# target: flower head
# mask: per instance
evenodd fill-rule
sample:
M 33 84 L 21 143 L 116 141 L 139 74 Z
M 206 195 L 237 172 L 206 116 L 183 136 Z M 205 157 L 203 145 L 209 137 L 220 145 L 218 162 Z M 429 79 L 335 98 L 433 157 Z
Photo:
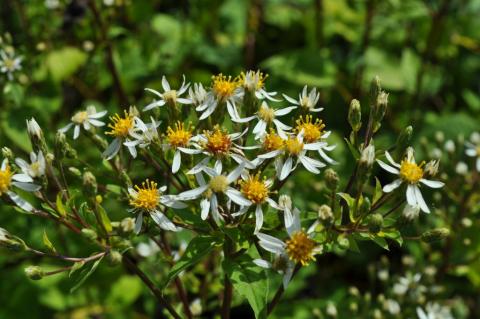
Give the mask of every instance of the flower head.
M 14 175 L 9 164 L 7 163 L 4 168 L 0 171 L 0 196 L 5 193 L 6 193 L 9 188 L 11 184 L 13 175 Z
M 218 125 L 214 127 L 213 131 L 205 131 L 204 133 L 206 138 L 206 142 L 203 142 L 202 145 L 205 150 L 214 155 L 224 155 L 228 153 L 232 145 L 232 141 L 230 135 L 224 130 L 222 130 Z
M 314 122 L 312 119 L 312 115 L 306 115 L 305 118 L 302 116 L 296 120 L 296 124 L 295 131 L 297 135 L 303 132 L 303 138 L 306 143 L 312 143 L 318 141 L 322 137 L 325 126 L 321 120 L 317 118 Z
M 21 64 L 22 58 L 20 57 L 15 57 L 13 52 L 8 52 L 4 50 L 0 50 L 0 71 L 1 73 L 5 73 L 10 81 L 13 79 L 13 74 L 17 71 L 21 70 Z
M 260 180 L 260 174 L 254 175 L 249 175 L 247 179 L 240 182 L 241 191 L 243 195 L 253 203 L 256 204 L 260 204 L 266 201 L 268 197 L 269 193 L 269 189 L 268 185 L 265 180 Z
M 304 145 L 303 141 L 302 141 L 295 136 L 291 137 L 289 137 L 285 142 L 285 148 L 288 153 L 289 154 L 295 156 L 299 155 L 300 153 L 301 152 L 302 152 Z
M 162 87 L 165 92 L 161 93 L 155 90 L 148 88 L 144 89 L 154 94 L 160 98 L 159 100 L 151 103 L 144 108 L 144 111 L 146 111 L 168 104 L 176 107 L 177 103 L 184 104 L 191 104 L 192 100 L 185 98 L 180 97 L 186 92 L 190 85 L 185 83 L 185 77 L 183 77 L 183 81 L 181 86 L 178 90 L 172 89 L 170 85 L 165 76 L 162 76 Z
M 65 133 L 73 126 L 74 128 L 74 136 L 73 134 L 74 139 L 78 138 L 80 131 L 81 125 L 86 130 L 90 130 L 91 126 L 100 127 L 106 124 L 98 119 L 104 116 L 108 111 L 97 112 L 95 106 L 88 106 L 86 110 L 80 111 L 74 114 L 71 118 L 72 123 L 70 123 L 64 127 L 59 130 L 60 132 Z
M 121 115 L 116 114 L 110 118 L 112 123 L 108 124 L 108 126 L 111 130 L 111 131 L 104 133 L 119 138 L 126 138 L 130 133 L 134 126 L 134 116 L 125 110 L 124 113 L 124 117 L 119 116 Z
M 239 86 L 239 81 L 236 79 L 234 79 L 230 76 L 226 76 L 221 73 L 215 76 L 212 76 L 212 90 L 217 98 L 224 101 L 233 96 L 236 90 Z
M 145 182 L 142 182 L 141 186 L 135 185 L 136 193 L 130 198 L 130 205 L 138 209 L 143 209 L 149 211 L 153 210 L 159 205 L 160 195 L 157 186 L 158 184 L 154 182 L 147 179 Z
M 300 230 L 292 234 L 290 238 L 284 243 L 286 244 L 285 249 L 287 254 L 291 260 L 297 263 L 301 263 L 303 266 L 307 265 L 311 260 L 315 260 L 314 251 L 316 244 L 304 231 Z
M 189 125 L 185 126 L 185 124 L 180 122 L 181 121 L 178 121 L 175 123 L 173 128 L 169 126 L 167 129 L 166 139 L 167 137 L 168 142 L 173 148 L 182 147 L 186 147 L 192 136 L 192 129 Z
M 269 152 L 281 149 L 284 147 L 284 140 L 277 134 L 275 132 L 272 128 L 269 133 L 264 136 L 262 146 L 265 151 Z
M 318 102 L 321 93 L 317 93 L 316 88 L 313 88 L 308 94 L 307 90 L 307 86 L 305 85 L 302 91 L 299 95 L 298 101 L 284 94 L 284 98 L 289 102 L 294 105 L 299 106 L 303 109 L 310 112 L 319 112 L 323 110 L 323 108 L 315 108 L 315 107 Z

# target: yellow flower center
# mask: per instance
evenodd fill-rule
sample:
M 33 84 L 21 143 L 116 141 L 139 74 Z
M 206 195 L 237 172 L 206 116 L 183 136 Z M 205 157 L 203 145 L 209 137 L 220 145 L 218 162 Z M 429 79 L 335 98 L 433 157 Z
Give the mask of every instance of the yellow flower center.
M 31 163 L 29 167 L 35 176 L 39 176 L 40 174 L 40 162 L 36 161 L 38 162 L 35 162 Z
M 273 129 L 271 129 L 270 133 L 264 136 L 263 147 L 268 152 L 281 149 L 284 145 L 284 141 L 279 135 L 275 133 Z
M 407 182 L 411 184 L 417 183 L 423 176 L 424 172 L 422 168 L 423 164 L 419 165 L 415 163 L 410 162 L 406 160 L 401 161 L 400 172 L 400 177 Z
M 9 165 L 8 164 L 4 170 L 0 170 L 0 195 L 1 195 L 7 191 L 11 183 L 11 178 L 12 180 L 13 173 L 12 173 Z
M 166 91 L 163 95 L 164 100 L 169 102 L 174 103 L 176 102 L 177 95 L 177 91 L 175 90 L 169 90 L 171 91 Z
M 229 184 L 226 176 L 223 175 L 213 176 L 209 183 L 210 188 L 213 192 L 217 193 L 221 192 L 225 192 Z
M 310 100 L 308 96 L 304 96 L 304 98 L 303 96 L 300 102 L 300 106 L 303 108 L 310 108 Z
M 275 116 L 274 110 L 270 108 L 264 104 L 262 104 L 259 109 L 258 114 L 259 118 L 263 120 L 268 123 L 270 123 L 274 120 Z
M 206 137 L 207 141 L 203 145 L 204 149 L 215 155 L 223 155 L 228 153 L 232 144 L 230 137 L 227 133 L 223 131 L 216 125 L 213 132 L 207 131 L 204 133 Z
M 4 65 L 9 71 L 13 71 L 14 69 L 15 63 L 14 59 L 10 59 L 8 58 L 3 61 Z
M 215 76 L 212 77 L 213 83 L 212 88 L 216 96 L 222 100 L 226 100 L 228 98 L 232 96 L 235 90 L 239 85 L 238 81 L 229 76 L 228 77 L 220 73 L 219 75 Z
M 246 88 L 250 90 L 258 90 L 264 87 L 265 83 L 266 78 L 267 80 L 268 74 L 261 73 L 258 69 L 256 72 L 249 70 L 251 71 L 247 71 L 247 73 L 241 72 L 239 76 L 239 82 Z
M 265 182 L 260 180 L 259 174 L 254 175 L 248 177 L 247 181 L 240 181 L 241 187 L 241 191 L 245 196 L 247 198 L 255 204 L 259 204 L 265 202 L 268 197 L 269 191 L 267 186 Z
M 185 129 L 185 125 L 179 121 L 177 122 L 176 122 L 173 129 L 169 126 L 167 130 L 167 139 L 170 145 L 175 148 L 179 147 L 183 147 L 187 146 L 188 142 L 190 139 L 192 135 L 192 130 L 188 125 Z
M 87 120 L 88 116 L 88 113 L 86 111 L 82 111 L 77 113 L 70 119 L 75 123 L 77 124 L 81 124 L 83 123 Z
M 304 144 L 297 139 L 297 137 L 290 137 L 285 141 L 285 145 L 286 149 L 290 155 L 298 155 L 303 149 Z
M 136 195 L 131 197 L 130 204 L 134 207 L 138 209 L 143 209 L 148 211 L 153 210 L 157 207 L 159 203 L 160 197 L 157 187 L 157 183 L 147 180 L 142 183 L 141 187 L 137 185 L 134 188 L 138 191 Z
M 311 260 L 315 260 L 313 253 L 315 246 L 315 242 L 308 237 L 306 233 L 302 231 L 298 231 L 292 235 L 290 239 L 286 241 L 286 250 L 287 254 L 291 260 L 297 262 L 295 263 L 300 263 L 304 266 L 308 264 Z
M 133 128 L 134 122 L 133 116 L 131 115 L 126 111 L 124 111 L 125 116 L 121 117 L 117 114 L 110 118 L 113 123 L 111 123 L 107 126 L 112 129 L 111 130 L 111 131 L 105 133 L 105 134 L 112 135 L 116 137 L 122 137 L 124 138 L 128 136 L 131 129 Z
M 304 139 L 305 142 L 310 143 L 317 141 L 322 136 L 322 131 L 325 127 L 321 119 L 317 119 L 312 122 L 312 115 L 307 115 L 305 119 L 301 116 L 296 122 L 296 126 L 295 131 L 298 135 L 303 129 Z

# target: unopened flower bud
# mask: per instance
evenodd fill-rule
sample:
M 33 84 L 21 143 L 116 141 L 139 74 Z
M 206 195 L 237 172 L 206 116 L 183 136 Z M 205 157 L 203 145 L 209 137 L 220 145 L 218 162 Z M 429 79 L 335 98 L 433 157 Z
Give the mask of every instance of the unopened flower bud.
M 361 108 L 359 100 L 353 99 L 350 104 L 348 115 L 348 121 L 353 131 L 358 132 L 360 129 L 362 125 L 361 118 Z
M 2 153 L 3 157 L 9 160 L 9 162 L 14 162 L 14 157 L 13 153 L 11 149 L 7 147 L 3 147 L 2 149 Z
M 326 227 L 328 227 L 332 225 L 334 221 L 334 216 L 330 207 L 330 206 L 323 204 L 325 205 L 321 205 L 318 210 L 318 218 L 322 224 Z
M 433 242 L 441 240 L 447 238 L 450 234 L 450 230 L 446 228 L 439 228 L 431 230 L 425 232 L 421 235 L 421 239 L 425 242 Z
M 203 312 L 201 300 L 200 298 L 195 298 L 191 303 L 189 307 L 191 312 L 193 316 L 200 316 L 202 313 Z
M 101 195 L 97 195 L 96 197 L 95 195 L 95 200 L 97 204 L 101 204 L 103 201 L 103 197 Z
M 338 175 L 333 169 L 329 168 L 325 170 L 324 174 L 327 187 L 331 190 L 334 191 L 337 189 L 339 180 L 339 176 Z
M 83 228 L 81 231 L 84 236 L 88 239 L 95 242 L 98 237 L 97 233 L 92 229 L 87 228 Z
M 97 192 L 97 182 L 95 176 L 90 172 L 88 171 L 83 174 L 83 185 L 87 195 L 91 197 L 95 196 Z
M 406 204 L 402 212 L 402 216 L 409 221 L 410 221 L 418 217 L 420 212 L 420 207 L 417 205 L 413 206 L 408 204 Z
M 26 121 L 27 125 L 27 131 L 31 139 L 42 140 L 43 138 L 43 132 L 42 130 L 34 118 L 32 116 L 31 120 L 28 120 Z
M 447 151 L 449 153 L 454 153 L 455 151 L 455 144 L 453 140 L 447 140 L 445 143 L 444 147 L 445 151 Z
M 375 148 L 373 144 L 370 144 L 362 151 L 359 163 L 362 166 L 366 168 L 371 168 L 373 165 L 375 161 Z
M 24 270 L 27 277 L 32 280 L 38 280 L 42 279 L 45 275 L 44 271 L 39 267 L 37 266 L 29 266 L 24 269 Z
M 124 233 L 128 233 L 133 232 L 135 225 L 135 219 L 130 217 L 126 217 L 128 218 L 125 218 L 121 221 L 120 226 L 122 230 Z
M 381 91 L 378 95 L 376 101 L 375 108 L 373 116 L 373 124 L 374 122 L 373 130 L 375 133 L 379 129 L 381 125 L 381 121 L 382 121 L 387 109 L 388 105 L 388 93 Z
M 400 134 L 397 139 L 396 144 L 397 154 L 396 154 L 399 159 L 402 156 L 401 151 L 402 153 L 404 149 L 406 149 L 410 142 L 413 131 L 413 130 L 412 126 L 407 126 Z
M 55 158 L 60 161 L 65 157 L 70 158 L 76 158 L 76 151 L 71 147 L 67 141 L 65 134 L 61 132 L 57 132 L 55 138 Z
M 336 307 L 334 303 L 330 302 L 328 302 L 326 310 L 327 315 L 334 318 L 338 316 L 338 312 Z
M 78 177 L 80 177 L 82 174 L 80 170 L 74 167 L 70 167 L 68 168 L 69 172 Z
M 378 233 L 381 229 L 383 225 L 383 217 L 381 214 L 377 213 L 370 215 L 368 219 L 368 226 L 369 230 L 373 233 Z
M 381 85 L 380 80 L 378 76 L 375 76 L 372 81 L 370 85 L 370 100 L 372 105 L 374 105 L 377 99 L 377 97 L 381 91 Z
M 122 254 L 116 250 L 111 250 L 108 255 L 108 260 L 110 265 L 113 266 L 119 265 L 122 261 Z
M 438 173 L 439 165 L 439 160 L 430 160 L 425 166 L 424 171 L 426 176 L 429 177 L 433 177 Z
M 130 106 L 129 108 L 129 112 L 128 112 L 131 116 L 136 117 L 140 115 L 140 113 L 136 107 L 137 106 Z

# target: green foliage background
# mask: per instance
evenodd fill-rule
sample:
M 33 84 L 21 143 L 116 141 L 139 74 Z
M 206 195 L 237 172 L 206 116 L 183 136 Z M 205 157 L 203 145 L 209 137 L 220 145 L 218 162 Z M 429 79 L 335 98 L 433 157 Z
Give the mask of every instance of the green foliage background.
M 417 146 L 419 138 L 432 140 L 436 131 L 442 130 L 447 138 L 456 138 L 458 134 L 467 135 L 480 128 L 480 0 L 361 0 L 224 0 L 173 1 L 116 0 L 111 7 L 100 1 L 94 2 L 99 19 L 85 0 L 63 1 L 54 9 L 47 8 L 44 1 L 3 0 L 0 9 L 0 31 L 11 35 L 16 52 L 23 57 L 22 70 L 12 82 L 3 79 L 0 103 L 0 145 L 9 145 L 17 154 L 30 150 L 24 120 L 34 116 L 50 139 L 75 111 L 92 103 L 112 113 L 134 104 L 141 108 L 149 102 L 143 88 L 159 88 L 163 73 L 172 82 L 180 83 L 183 74 L 191 81 L 209 83 L 211 75 L 219 73 L 236 75 L 242 70 L 259 68 L 269 74 L 267 87 L 295 96 L 305 84 L 318 87 L 321 93 L 322 115 L 338 146 L 333 155 L 340 163 L 336 168 L 343 177 L 351 171 L 351 163 L 343 161 L 347 151 L 341 139 L 349 132 L 346 117 L 350 100 L 357 97 L 366 108 L 370 80 L 375 74 L 381 78 L 383 87 L 390 92 L 390 104 L 380 141 L 386 145 L 392 144 L 404 126 L 412 124 Z M 28 257 L 1 250 L 0 255 L 0 318 L 95 318 L 154 318 L 157 310 L 154 300 L 138 279 L 118 267 L 101 266 L 78 291 L 69 294 L 72 283 L 64 274 L 33 282 L 24 277 L 23 266 L 33 263 Z M 348 306 L 347 287 L 354 285 L 367 292 L 378 289 L 367 266 L 378 261 L 381 255 L 388 256 L 392 273 L 405 271 L 400 256 L 411 253 L 421 270 L 429 261 L 441 259 L 442 245 L 427 249 L 414 241 L 401 247 L 392 243 L 388 252 L 372 244 L 361 244 L 360 253 L 348 251 L 319 257 L 315 265 L 306 269 L 295 279 L 274 315 L 278 318 L 312 318 L 312 308 L 324 308 L 328 299 Z M 88 242 L 81 242 L 44 221 L 30 218 L 2 204 L 0 208 L 0 225 L 29 242 L 41 245 L 44 228 L 62 250 L 71 255 L 88 254 Z M 453 294 L 464 299 L 473 318 L 479 318 L 480 263 L 476 261 L 461 272 L 447 275 L 442 283 L 447 287 L 446 295 Z M 306 210 L 317 208 L 322 182 L 298 173 L 295 181 L 288 184 L 299 208 Z M 86 140 L 80 140 L 78 146 L 91 163 L 101 163 L 98 154 Z M 155 272 L 158 283 L 165 277 L 166 265 L 151 257 L 146 268 Z M 109 208 L 117 220 L 129 214 L 111 201 Z M 470 234 L 474 254 L 480 250 L 479 232 Z M 236 316 L 250 316 L 250 309 L 240 306 L 233 309 Z M 452 259 L 462 256 L 464 247 L 460 244 L 455 247 Z M 118 84 L 112 76 L 111 61 L 118 71 Z M 188 279 L 193 288 L 198 284 L 193 277 Z M 435 227 L 435 219 L 428 219 L 428 226 Z M 418 222 L 427 224 L 425 215 Z M 208 270 L 196 269 L 202 275 Z

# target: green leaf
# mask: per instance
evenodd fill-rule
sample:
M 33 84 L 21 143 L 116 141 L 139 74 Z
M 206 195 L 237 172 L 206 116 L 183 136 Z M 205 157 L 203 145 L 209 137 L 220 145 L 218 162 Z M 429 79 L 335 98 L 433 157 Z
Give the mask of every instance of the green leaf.
M 354 211 L 355 199 L 351 197 L 348 193 L 337 193 L 340 197 L 344 199 L 348 206 L 349 210 L 349 217 L 351 222 L 355 222 L 355 219 L 353 215 Z
M 141 281 L 138 277 L 132 276 L 122 276 L 120 279 L 116 280 L 112 286 L 109 294 L 107 299 L 107 303 L 116 308 L 121 307 L 127 307 L 133 304 L 140 296 L 143 290 L 143 286 Z
M 403 239 L 401 235 L 400 231 L 396 230 L 391 230 L 393 231 L 383 232 L 381 233 L 386 237 L 395 241 L 396 241 L 401 247 L 403 243 Z
M 186 248 L 185 252 L 175 265 L 172 268 L 168 274 L 166 279 L 163 285 L 163 289 L 181 272 L 187 268 L 192 266 L 196 264 L 210 253 L 214 247 L 217 243 L 213 236 L 199 236 L 192 239 Z
M 95 271 L 102 260 L 103 256 L 102 257 L 98 259 L 93 263 L 91 268 L 90 269 L 86 268 L 81 271 L 78 276 L 78 280 L 76 284 L 70 289 L 70 293 L 72 293 L 78 289 Z
M 103 230 L 108 233 L 112 231 L 112 227 L 111 222 L 105 210 L 101 205 L 97 205 L 97 209 L 99 216 L 99 217 L 101 224 Z
M 386 242 L 385 238 L 378 236 L 373 236 L 371 237 L 374 242 L 384 249 L 389 250 L 389 247 L 387 241 Z
M 87 56 L 84 52 L 74 47 L 64 47 L 64 48 L 54 51 L 48 54 L 46 58 L 45 65 L 52 78 L 55 82 L 59 82 L 67 78 L 73 74 L 86 62 Z
M 79 262 L 75 262 L 69 273 L 69 277 L 73 276 L 71 275 L 73 274 L 77 271 L 81 269 L 85 264 L 85 262 L 83 261 L 77 261 Z
M 344 138 L 345 141 L 350 151 L 355 159 L 357 160 L 359 159 L 361 154 L 360 153 L 350 141 L 346 138 Z
M 264 270 L 254 265 L 250 257 L 245 256 L 234 260 L 225 260 L 223 263 L 223 268 L 226 274 L 230 279 L 234 288 L 239 294 L 247 299 L 255 315 L 255 318 L 267 318 L 268 287 L 269 289 L 268 280 Z
M 373 197 L 372 201 L 372 205 L 376 203 L 379 200 L 383 193 L 382 186 L 380 182 L 376 176 L 375 179 L 375 188 Z
M 56 250 L 51 241 L 50 241 L 46 232 L 44 228 L 43 237 L 43 242 L 47 249 L 51 252 L 55 254 L 57 253 Z
M 56 204 L 58 213 L 63 217 L 65 217 L 67 216 L 67 212 L 64 205 L 62 201 L 63 191 L 61 191 L 57 193 L 56 200 Z

